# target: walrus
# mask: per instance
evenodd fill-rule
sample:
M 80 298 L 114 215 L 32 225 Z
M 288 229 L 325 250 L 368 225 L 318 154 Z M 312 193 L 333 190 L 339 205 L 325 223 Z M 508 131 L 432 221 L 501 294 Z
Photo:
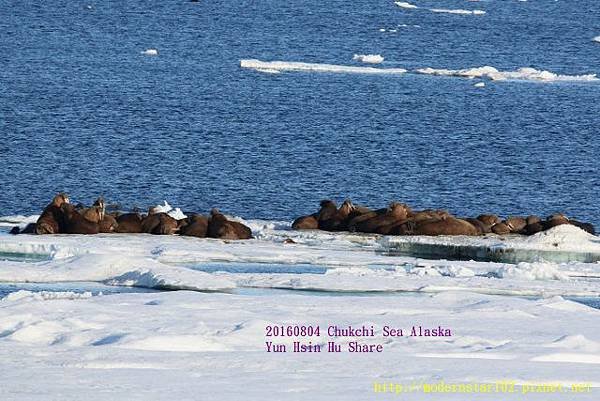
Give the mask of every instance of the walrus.
M 192 215 L 186 219 L 186 224 L 180 227 L 179 234 L 183 236 L 192 236 L 200 238 L 204 238 L 207 236 L 209 220 L 206 216 L 200 215 Z
M 299 217 L 294 220 L 292 224 L 292 229 L 298 230 L 315 229 L 319 229 L 318 217 L 318 213 L 312 213 L 314 214 Z
M 491 229 L 493 233 L 500 235 L 506 235 L 511 233 L 511 229 L 510 228 L 507 224 L 503 222 L 498 222 L 500 223 L 495 224 Z
M 479 214 L 481 215 L 477 216 L 477 220 L 481 221 L 487 228 L 491 233 L 491 228 L 496 224 L 501 222 L 501 220 L 497 215 L 491 214 Z
M 377 215 L 367 220 L 359 222 L 355 225 L 355 229 L 360 232 L 370 233 L 389 234 L 393 229 L 393 227 L 407 220 L 410 209 L 406 204 L 395 202 L 391 202 L 385 212 Z
M 533 215 L 531 215 L 526 218 L 526 222 L 527 224 L 524 230 L 525 234 L 530 235 L 532 235 L 540 232 L 544 230 L 544 226 L 542 221 L 540 217 Z
M 158 235 L 170 235 L 175 234 L 178 230 L 178 221 L 172 217 L 165 213 L 153 213 L 155 214 L 150 214 L 143 218 L 141 225 L 141 229 L 143 233 Z
M 334 205 L 336 204 L 331 201 L 326 201 L 325 211 L 322 215 L 320 211 L 318 219 L 320 229 L 328 231 L 346 231 L 348 228 L 348 221 L 349 217 L 352 212 L 354 207 L 349 199 L 346 199 L 341 206 L 332 213 L 329 213 L 330 203 Z
M 416 223 L 417 223 L 434 219 L 444 219 L 452 216 L 448 211 L 444 210 L 428 209 L 418 211 L 412 211 L 408 213 L 408 219 Z
M 103 199 L 100 196 L 94 203 L 92 207 L 88 208 L 83 208 L 79 209 L 76 205 L 75 209 L 82 217 L 91 222 L 99 224 L 104 219 L 105 215 L 105 207 Z
M 10 230 L 9 234 L 15 235 L 22 234 L 36 234 L 36 230 L 37 224 L 35 223 L 29 223 L 22 229 L 21 230 L 20 226 L 15 226 Z
M 322 230 L 330 231 L 335 226 L 339 224 L 339 219 L 335 218 L 338 212 L 337 204 L 333 201 L 329 200 L 322 200 L 320 203 L 320 209 L 317 214 L 318 228 Z
M 523 234 L 527 225 L 527 222 L 526 218 L 522 217 L 511 216 L 509 217 L 502 222 L 507 225 L 510 230 L 511 233 Z
M 436 219 L 427 221 L 423 221 L 417 224 L 413 231 L 414 235 L 425 235 L 429 236 L 446 235 L 462 235 L 475 236 L 480 234 L 477 228 L 467 221 L 453 217 L 447 217 L 442 219 Z
M 142 233 L 142 216 L 138 213 L 127 213 L 120 215 L 116 218 L 117 226 L 114 232 L 121 233 Z
M 104 216 L 102 219 L 99 223 L 99 228 L 101 233 L 109 233 L 116 232 L 118 225 L 116 218 L 109 214 L 104 214 Z
M 465 218 L 463 219 L 471 224 L 478 230 L 480 234 L 487 234 L 492 232 L 491 227 L 476 218 Z
M 561 213 L 557 213 L 550 216 L 548 216 L 545 222 L 543 222 L 544 227 L 546 230 L 555 227 L 559 225 L 570 224 L 570 223 L 569 219 L 563 214 Z
M 389 208 L 384 208 L 373 210 L 368 209 L 364 208 L 358 212 L 355 207 L 355 211 L 348 217 L 347 227 L 348 231 L 362 231 L 357 228 L 365 222 L 380 215 L 386 214 Z
M 64 214 L 64 233 L 71 234 L 98 234 L 100 231 L 98 222 L 100 221 L 100 210 L 96 208 L 93 209 L 97 215 L 92 217 L 91 211 L 88 215 L 88 218 L 95 221 L 90 221 L 77 211 L 73 205 L 65 202 L 61 207 Z
M 248 239 L 252 238 L 251 229 L 241 223 L 233 221 L 229 221 L 225 216 L 216 209 L 211 209 L 207 232 L 208 237 L 224 239 Z
M 61 208 L 63 204 L 69 204 L 69 197 L 64 193 L 60 193 L 55 196 L 50 204 L 46 206 L 36 223 L 36 234 L 58 234 L 62 232 L 64 227 L 64 210 Z

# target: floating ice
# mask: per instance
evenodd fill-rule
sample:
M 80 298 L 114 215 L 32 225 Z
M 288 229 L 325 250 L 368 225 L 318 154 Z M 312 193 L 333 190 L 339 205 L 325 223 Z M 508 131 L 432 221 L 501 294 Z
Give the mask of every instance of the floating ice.
M 349 66 L 329 64 L 297 62 L 275 61 L 266 62 L 255 59 L 241 59 L 240 64 L 241 68 L 245 68 L 257 70 L 288 71 L 324 72 L 327 73 L 346 73 L 394 75 L 405 73 L 407 70 L 400 68 L 385 68 L 363 67 Z
M 592 41 L 600 43 L 600 35 L 595 37 L 592 39 Z
M 354 54 L 353 59 L 353 60 L 365 63 L 376 64 L 382 63 L 384 61 L 384 57 L 380 55 L 376 55 L 370 54 L 367 55 L 363 54 Z
M 596 74 L 574 75 L 560 75 L 547 71 L 526 67 L 520 68 L 515 71 L 502 71 L 490 66 L 483 66 L 474 68 L 453 70 L 447 69 L 422 68 L 416 70 L 417 73 L 429 75 L 452 76 L 470 78 L 488 78 L 492 80 L 519 80 L 545 82 L 568 81 L 598 81 Z
M 458 14 L 463 15 L 482 15 L 486 13 L 485 11 L 481 10 L 474 10 L 454 9 L 429 9 L 431 12 L 438 13 Z
M 407 2 L 404 2 L 398 1 L 394 3 L 399 7 L 409 9 L 414 9 L 419 8 L 415 5 L 411 4 Z
M 150 56 L 157 56 L 158 54 L 158 50 L 153 48 L 149 48 L 151 49 L 147 49 L 143 51 L 142 50 L 142 54 Z

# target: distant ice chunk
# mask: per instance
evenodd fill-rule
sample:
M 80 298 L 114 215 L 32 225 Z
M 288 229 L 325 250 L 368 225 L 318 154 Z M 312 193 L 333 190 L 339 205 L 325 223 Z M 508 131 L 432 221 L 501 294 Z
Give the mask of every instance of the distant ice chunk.
M 600 43 L 600 35 L 595 37 L 591 40 L 598 43 Z
M 349 66 L 319 63 L 290 62 L 286 61 L 263 61 L 255 59 L 242 59 L 240 62 L 240 67 L 243 68 L 253 69 L 259 71 L 269 70 L 276 71 L 296 71 L 313 72 L 336 73 L 349 73 L 368 74 L 395 75 L 405 73 L 407 70 L 400 68 L 381 68 L 367 67 Z
M 398 1 L 394 3 L 399 7 L 407 9 L 414 9 L 419 8 L 415 5 L 411 4 L 407 2 L 404 2 Z
M 475 10 L 455 9 L 430 9 L 431 12 L 438 13 L 458 14 L 461 15 L 482 15 L 486 13 L 485 11 L 481 10 Z
M 384 61 L 384 57 L 380 55 L 368 54 L 354 54 L 353 59 L 353 60 L 365 63 L 376 64 L 382 63 Z
M 158 50 L 154 48 L 150 48 L 143 51 L 142 50 L 142 54 L 150 56 L 157 56 L 158 54 Z
M 475 84 L 474 83 L 474 87 L 478 87 L 479 88 L 484 87 L 486 86 L 484 82 L 479 82 Z

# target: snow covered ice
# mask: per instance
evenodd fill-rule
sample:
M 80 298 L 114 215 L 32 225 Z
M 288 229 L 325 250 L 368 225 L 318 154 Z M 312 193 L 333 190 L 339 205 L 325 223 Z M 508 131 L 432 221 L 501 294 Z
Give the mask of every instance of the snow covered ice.
M 113 286 L 133 286 L 171 291 L 94 295 L 90 292 L 19 290 L 0 299 L 0 354 L 5 372 L 0 379 L 4 394 L 37 394 L 30 399 L 52 399 L 59 393 L 70 400 L 85 394 L 87 399 L 145 399 L 168 388 L 170 397 L 217 399 L 363 399 L 373 393 L 373 382 L 400 381 L 407 376 L 421 382 L 438 382 L 440 370 L 446 383 L 493 382 L 506 379 L 509 371 L 519 387 L 532 382 L 590 383 L 600 387 L 600 335 L 596 327 L 600 311 L 565 298 L 571 296 L 600 297 L 600 263 L 582 262 L 518 261 L 514 263 L 415 257 L 392 252 L 401 243 L 426 245 L 431 249 L 450 245 L 510 250 L 527 259 L 530 251 L 593 255 L 600 252 L 600 239 L 572 226 L 560 226 L 530 237 L 399 237 L 314 231 L 291 231 L 289 222 L 239 219 L 252 228 L 256 240 L 232 241 L 164 236 L 115 234 L 79 236 L 0 235 L 0 281 L 6 283 L 41 282 L 95 282 Z M 412 325 L 449 327 L 454 335 L 445 338 L 389 337 L 383 343 L 383 353 L 358 356 L 346 353 L 309 356 L 300 354 L 276 355 L 265 351 L 265 326 L 295 323 L 348 326 L 369 325 L 379 334 L 387 324 L 409 330 Z M 2 219 L 18 225 L 33 218 L 13 216 Z M 16 373 L 24 363 L 35 379 Z M 415 400 L 431 400 L 431 394 L 413 393 Z M 353 338 L 337 338 L 338 344 L 348 348 Z M 592 400 L 594 392 L 579 394 L 578 400 Z M 376 345 L 378 338 L 369 338 L 364 344 Z M 292 347 L 291 338 L 281 342 Z

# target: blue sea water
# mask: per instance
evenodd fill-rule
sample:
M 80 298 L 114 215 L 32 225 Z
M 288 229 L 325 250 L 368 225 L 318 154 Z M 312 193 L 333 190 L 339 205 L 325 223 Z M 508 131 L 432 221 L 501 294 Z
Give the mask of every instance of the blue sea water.
M 474 80 L 408 74 L 391 76 L 301 72 L 266 74 L 239 67 L 242 58 L 356 65 L 352 54 L 381 54 L 386 59 L 378 68 L 463 68 L 490 65 L 505 71 L 527 66 L 568 75 L 600 73 L 600 44 L 591 40 L 600 34 L 600 3 L 596 0 L 568 1 L 464 0 L 413 0 L 421 8 L 481 9 L 486 15 L 454 15 L 402 9 L 391 0 L 201 1 L 69 1 L 37 2 L 0 0 L 0 215 L 38 212 L 58 190 L 69 191 L 73 200 L 91 203 L 98 194 L 125 207 L 145 207 L 165 200 L 185 210 L 206 211 L 216 205 L 226 212 L 250 218 L 288 219 L 316 210 L 320 199 L 350 197 L 357 203 L 379 206 L 398 199 L 419 208 L 439 207 L 464 216 L 493 211 L 502 215 L 561 212 L 600 224 L 598 159 L 600 115 L 600 82 L 541 83 L 520 81 L 488 82 L 486 88 L 474 88 Z M 158 48 L 158 57 L 141 54 L 148 48 Z

